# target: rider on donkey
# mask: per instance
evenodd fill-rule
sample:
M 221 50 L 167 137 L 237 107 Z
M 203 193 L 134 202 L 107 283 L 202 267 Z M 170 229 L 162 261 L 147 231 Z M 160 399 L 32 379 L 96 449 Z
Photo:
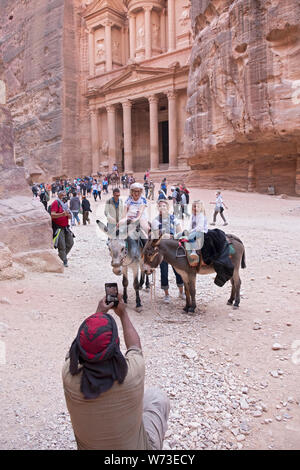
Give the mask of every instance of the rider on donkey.
M 202 201 L 198 200 L 193 202 L 192 207 L 192 215 L 190 223 L 190 228 L 176 235 L 176 238 L 184 238 L 185 240 L 184 245 L 187 252 L 187 256 L 188 260 L 191 265 L 197 265 L 199 262 L 199 257 L 196 250 L 200 250 L 203 246 L 204 242 L 204 234 L 208 232 L 207 221 L 204 205 Z
M 148 239 L 148 230 L 149 226 L 147 216 L 147 203 L 146 198 L 142 196 L 143 190 L 143 186 L 139 183 L 135 183 L 130 186 L 130 195 L 125 202 L 125 210 L 124 217 L 120 221 L 118 226 L 123 232 L 125 224 L 133 226 L 140 231 L 140 238 L 143 240 Z M 132 237 L 135 230 L 130 230 Z M 138 233 L 134 236 L 138 237 Z

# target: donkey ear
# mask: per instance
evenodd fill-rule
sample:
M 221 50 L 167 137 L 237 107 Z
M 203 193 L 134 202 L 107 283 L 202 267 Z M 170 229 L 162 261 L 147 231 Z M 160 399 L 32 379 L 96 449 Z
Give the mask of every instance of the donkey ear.
M 108 231 L 107 226 L 100 221 L 98 220 L 96 220 L 97 226 L 98 224 L 99 229 L 105 233 L 109 232 Z
M 154 240 L 152 242 L 152 246 L 154 247 L 159 246 L 160 243 L 162 238 L 162 234 L 159 238 L 160 239 Z

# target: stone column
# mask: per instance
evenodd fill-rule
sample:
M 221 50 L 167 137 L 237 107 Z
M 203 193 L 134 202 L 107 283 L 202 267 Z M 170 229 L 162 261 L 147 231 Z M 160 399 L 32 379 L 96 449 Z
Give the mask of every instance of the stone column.
M 150 6 L 146 6 L 148 7 L 144 7 L 145 27 L 145 59 L 150 59 L 152 54 L 152 48 L 151 39 L 152 41 L 151 34 L 152 25 L 151 18 L 151 13 L 152 7 Z
M 108 136 L 109 156 L 109 170 L 111 170 L 114 163 L 116 163 L 116 110 L 115 105 L 110 105 L 106 107 L 107 115 Z
M 91 129 L 92 151 L 92 175 L 96 174 L 99 170 L 99 144 L 98 123 L 98 112 L 97 108 L 90 108 L 91 125 Z
M 88 34 L 88 49 L 89 69 L 89 74 L 90 76 L 94 76 L 95 70 L 95 45 L 94 40 L 95 42 L 94 35 L 94 34 L 92 30 L 90 30 Z
M 111 32 L 112 22 L 108 21 L 107 21 L 103 24 L 105 24 L 105 46 L 106 66 L 106 72 L 108 72 L 112 71 L 112 36 Z
M 165 9 L 162 9 L 160 17 L 160 22 L 161 40 L 161 46 L 162 52 L 166 52 L 166 22 Z
M 300 153 L 297 157 L 296 164 L 296 170 L 295 187 L 295 193 L 300 196 Z
M 168 0 L 168 25 L 169 47 L 169 51 L 174 51 L 176 48 L 176 33 L 175 12 L 175 0 Z
M 256 184 L 255 177 L 255 166 L 254 161 L 249 161 L 248 166 L 248 191 L 251 192 L 255 191 Z
M 136 44 L 136 19 L 135 15 L 131 13 L 129 16 L 129 28 L 130 48 L 130 58 L 133 62 L 135 60 Z
M 159 154 L 158 119 L 158 106 L 159 98 L 155 95 L 153 95 L 148 98 L 149 102 L 150 118 L 150 170 L 159 170 Z
M 177 156 L 178 151 L 177 144 L 177 111 L 176 94 L 176 90 L 171 90 L 167 93 L 168 101 L 168 110 L 169 132 L 169 169 L 173 169 L 177 168 L 178 162 L 177 163 L 178 154 Z
M 124 160 L 125 172 L 132 173 L 133 169 L 133 165 L 132 144 L 132 133 L 131 116 L 131 112 L 132 104 L 130 100 L 128 100 L 122 103 L 123 109 L 123 122 L 124 144 Z

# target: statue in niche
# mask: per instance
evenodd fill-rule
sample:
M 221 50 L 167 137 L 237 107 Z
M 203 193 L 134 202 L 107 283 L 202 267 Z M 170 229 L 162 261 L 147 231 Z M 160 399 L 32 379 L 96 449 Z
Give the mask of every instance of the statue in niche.
M 120 61 L 121 59 L 121 55 L 120 57 L 121 51 L 120 42 L 116 40 L 112 42 L 112 47 L 113 53 L 116 59 L 116 60 Z
M 97 41 L 96 46 L 96 51 L 97 59 L 100 60 L 104 59 L 105 53 L 104 43 L 101 39 L 101 41 Z
M 142 25 L 138 30 L 137 33 L 137 48 L 143 47 L 144 45 L 144 29 Z
M 179 22 L 182 26 L 186 26 L 188 23 L 190 19 L 190 2 L 188 5 L 184 5 L 183 7 L 183 11 L 179 20 Z
M 159 38 L 160 28 L 158 24 L 154 23 L 153 25 L 152 23 L 152 30 L 153 46 L 155 47 L 159 47 Z
M 104 140 L 103 139 L 101 150 L 102 155 L 108 155 L 109 146 L 108 145 L 108 141 Z

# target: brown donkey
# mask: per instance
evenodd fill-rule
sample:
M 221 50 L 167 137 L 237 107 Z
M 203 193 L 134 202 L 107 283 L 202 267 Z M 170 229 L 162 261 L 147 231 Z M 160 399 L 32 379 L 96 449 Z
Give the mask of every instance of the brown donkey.
M 194 312 L 196 307 L 195 295 L 196 293 L 196 274 L 210 274 L 215 272 L 213 265 L 202 265 L 195 267 L 191 267 L 186 257 L 177 257 L 178 240 L 160 238 L 157 240 L 148 240 L 144 248 L 143 252 L 144 270 L 147 275 L 151 274 L 154 270 L 163 260 L 172 265 L 181 276 L 184 282 L 186 298 L 186 304 L 184 308 L 184 312 Z M 229 305 L 233 304 L 233 308 L 238 308 L 240 301 L 240 294 L 241 280 L 239 274 L 239 267 L 246 268 L 245 259 L 245 249 L 241 240 L 237 237 L 230 234 L 226 234 L 227 239 L 232 245 L 235 253 L 230 256 L 234 267 L 233 277 L 230 279 L 232 287 L 230 297 L 227 303 Z

